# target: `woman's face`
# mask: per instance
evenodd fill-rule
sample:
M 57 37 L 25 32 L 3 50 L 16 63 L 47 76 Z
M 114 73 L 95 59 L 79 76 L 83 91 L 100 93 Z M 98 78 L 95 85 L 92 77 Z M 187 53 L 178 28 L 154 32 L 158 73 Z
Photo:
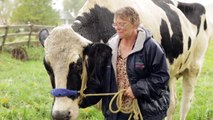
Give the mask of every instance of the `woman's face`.
M 130 37 L 135 29 L 137 29 L 129 20 L 128 18 L 126 19 L 125 20 L 118 17 L 117 17 L 115 18 L 114 19 L 114 23 L 112 25 L 115 29 L 120 38 L 126 38 Z

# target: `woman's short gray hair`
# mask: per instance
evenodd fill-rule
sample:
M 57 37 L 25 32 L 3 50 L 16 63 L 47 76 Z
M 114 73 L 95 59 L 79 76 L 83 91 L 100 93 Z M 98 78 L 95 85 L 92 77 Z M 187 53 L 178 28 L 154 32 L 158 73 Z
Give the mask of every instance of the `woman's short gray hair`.
M 129 19 L 132 24 L 138 27 L 140 23 L 140 20 L 138 12 L 133 8 L 131 7 L 125 7 L 118 9 L 114 14 L 114 18 L 117 18 L 118 17 L 124 20 Z

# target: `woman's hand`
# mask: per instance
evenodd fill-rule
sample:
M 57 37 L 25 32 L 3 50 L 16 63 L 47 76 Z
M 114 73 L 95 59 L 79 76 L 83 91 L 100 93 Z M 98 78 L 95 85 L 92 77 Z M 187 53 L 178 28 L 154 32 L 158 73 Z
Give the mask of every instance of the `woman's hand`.
M 135 97 L 132 91 L 131 87 L 128 87 L 124 92 L 124 94 L 123 95 L 131 98 L 134 99 Z

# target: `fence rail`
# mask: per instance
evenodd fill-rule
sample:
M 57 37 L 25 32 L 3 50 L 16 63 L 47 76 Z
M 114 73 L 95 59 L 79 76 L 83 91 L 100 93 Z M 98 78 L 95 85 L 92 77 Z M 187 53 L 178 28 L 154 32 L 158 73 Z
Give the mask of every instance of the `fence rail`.
M 39 25 L 27 24 L 29 25 L 3 25 L 1 26 L 0 24 L 0 31 L 4 31 L 2 32 L 0 32 L 0 39 L 2 39 L 2 42 L 0 42 L 0 51 L 2 51 L 4 46 L 9 44 L 6 44 L 6 40 L 10 37 L 21 36 L 28 36 L 28 40 L 26 41 L 24 42 L 26 42 L 28 47 L 30 46 L 31 42 L 31 37 L 33 36 L 37 36 L 39 31 L 43 28 L 49 29 L 49 30 L 55 27 L 55 26 Z M 11 43 L 11 45 L 14 45 L 14 43 Z M 18 44 L 20 43 L 18 42 L 17 42 Z M 12 33 L 11 31 L 12 29 Z M 17 32 L 14 32 L 15 31 Z

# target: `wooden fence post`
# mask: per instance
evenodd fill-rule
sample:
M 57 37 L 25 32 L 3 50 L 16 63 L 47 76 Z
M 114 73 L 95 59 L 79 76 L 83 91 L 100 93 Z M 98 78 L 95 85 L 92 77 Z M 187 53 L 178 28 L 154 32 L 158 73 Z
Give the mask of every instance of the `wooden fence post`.
M 38 30 L 44 28 L 52 29 L 56 26 L 52 26 L 38 25 L 34 25 L 29 23 L 28 25 L 13 25 L 9 26 L 11 25 L 0 26 L 0 30 L 2 30 L 2 32 L 0 34 L 0 39 L 2 39 L 2 41 L 0 41 L 0 52 L 4 50 L 3 49 L 7 46 L 12 46 L 16 44 L 16 45 L 20 44 L 19 45 L 23 43 L 23 44 L 28 46 L 28 48 L 29 48 L 33 41 L 32 40 L 32 36 L 37 36 L 38 32 Z M 28 36 L 28 40 L 15 42 L 7 42 L 5 41 L 9 39 L 8 38 L 12 37 L 16 37 L 17 36 Z M 20 28 L 28 28 L 28 32 L 20 30 Z M 11 31 L 9 31 L 14 29 L 18 29 L 18 31 L 17 32 Z M 3 31 L 3 35 L 2 33 Z
M 3 51 L 3 47 L 5 43 L 7 36 L 9 28 L 8 24 L 5 28 L 5 34 L 4 34 L 2 43 L 0 47 L 0 51 Z
M 32 24 L 29 24 L 29 27 L 30 29 L 28 42 L 27 45 L 29 49 L 30 45 L 32 32 L 33 28 L 32 30 L 33 26 Z

